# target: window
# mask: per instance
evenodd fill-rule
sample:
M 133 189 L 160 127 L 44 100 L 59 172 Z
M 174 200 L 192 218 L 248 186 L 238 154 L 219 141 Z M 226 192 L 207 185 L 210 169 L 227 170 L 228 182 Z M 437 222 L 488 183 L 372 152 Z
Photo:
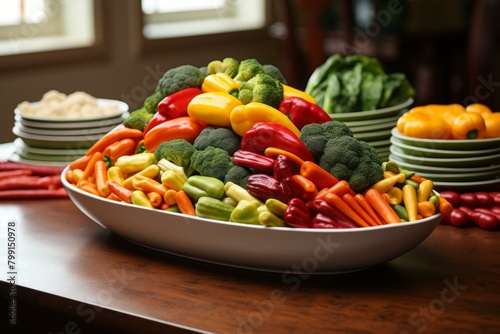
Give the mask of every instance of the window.
M 266 22 L 265 17 L 265 0 L 181 0 L 142 0 L 142 8 L 144 19 L 143 33 L 146 38 L 151 39 L 200 35 L 237 31 L 259 29 L 263 28 Z
M 24 53 L 88 46 L 92 45 L 95 41 L 93 0 L 88 0 L 0 0 L 0 55 L 12 55 Z

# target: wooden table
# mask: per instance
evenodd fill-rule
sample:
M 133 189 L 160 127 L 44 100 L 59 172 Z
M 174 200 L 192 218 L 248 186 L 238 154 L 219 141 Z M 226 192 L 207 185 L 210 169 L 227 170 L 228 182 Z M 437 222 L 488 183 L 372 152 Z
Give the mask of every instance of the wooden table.
M 347 274 L 306 276 L 284 279 L 281 274 L 252 271 L 209 264 L 165 254 L 136 245 L 111 234 L 90 220 L 68 199 L 46 200 L 0 201 L 1 273 L 0 286 L 2 333 L 11 333 L 13 329 L 33 333 L 114 333 L 175 333 L 198 332 L 236 333 L 498 333 L 500 326 L 500 232 L 488 232 L 475 227 L 460 229 L 450 226 L 439 226 L 427 240 L 405 255 L 388 263 L 366 270 Z M 16 263 L 15 285 L 10 284 L 7 263 L 7 235 L 9 222 L 15 222 Z M 16 302 L 16 326 L 9 326 L 10 315 L 8 306 Z

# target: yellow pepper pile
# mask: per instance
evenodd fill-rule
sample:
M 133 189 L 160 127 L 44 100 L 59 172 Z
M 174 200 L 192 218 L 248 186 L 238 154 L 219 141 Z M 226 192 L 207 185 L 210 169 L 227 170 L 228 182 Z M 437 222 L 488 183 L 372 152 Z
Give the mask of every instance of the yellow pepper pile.
M 403 134 L 410 137 L 433 139 L 474 139 L 493 138 L 500 137 L 500 112 L 493 112 L 490 108 L 482 104 L 476 103 L 465 107 L 458 104 L 441 105 L 435 104 L 415 107 L 404 114 L 398 119 L 397 126 L 398 131 Z

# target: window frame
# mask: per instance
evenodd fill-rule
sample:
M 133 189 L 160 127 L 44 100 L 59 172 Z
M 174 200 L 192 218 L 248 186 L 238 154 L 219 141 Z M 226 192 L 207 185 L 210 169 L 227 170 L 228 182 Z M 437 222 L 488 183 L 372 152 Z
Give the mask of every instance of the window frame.
M 106 42 L 109 40 L 109 33 L 104 30 L 104 16 L 107 6 L 105 0 L 93 0 L 94 34 L 94 41 L 91 45 L 78 47 L 73 47 L 13 54 L 0 55 L 0 71 L 15 70 L 21 68 L 27 68 L 71 62 L 86 60 L 105 59 L 109 53 L 109 49 Z

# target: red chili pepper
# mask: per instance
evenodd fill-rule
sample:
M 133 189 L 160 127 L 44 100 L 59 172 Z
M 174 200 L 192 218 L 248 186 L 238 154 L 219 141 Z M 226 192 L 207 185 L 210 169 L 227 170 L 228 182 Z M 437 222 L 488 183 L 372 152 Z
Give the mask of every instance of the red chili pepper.
M 274 168 L 275 160 L 266 156 L 258 154 L 254 152 L 242 150 L 238 150 L 233 154 L 232 158 L 234 164 L 242 166 L 251 169 L 254 173 L 258 173 L 273 174 Z
M 311 227 L 314 228 L 328 228 L 332 229 L 337 228 L 342 228 L 337 222 L 336 220 L 324 214 L 320 213 L 317 213 L 313 218 L 311 223 Z
M 290 199 L 293 198 L 300 198 L 302 194 L 302 190 L 293 179 L 293 165 L 291 159 L 284 155 L 278 155 L 275 162 L 274 167 L 274 176 L 280 183 L 284 193 L 288 195 Z
M 143 135 L 146 135 L 151 129 L 160 124 L 170 119 L 170 118 L 165 115 L 161 113 L 157 112 L 154 116 L 150 121 L 143 131 Z
M 282 124 L 271 122 L 257 122 L 253 127 L 248 130 L 242 138 L 241 145 L 241 149 L 264 155 L 265 150 L 269 147 L 274 147 L 282 149 L 296 155 L 305 161 L 315 161 L 312 154 L 307 147 L 292 131 Z
M 310 204 L 312 209 L 316 214 L 321 213 L 326 215 L 336 220 L 338 225 L 344 228 L 351 228 L 358 227 L 358 225 L 354 223 L 351 219 L 341 212 L 334 207 L 323 200 L 313 200 Z
M 179 117 L 188 116 L 187 108 L 192 99 L 196 96 L 202 93 L 201 89 L 193 87 L 189 88 L 186 88 L 177 92 L 166 97 L 161 101 L 159 103 L 157 107 L 157 111 L 165 116 L 170 119 Z
M 283 218 L 286 224 L 292 227 L 303 228 L 307 228 L 311 227 L 313 216 L 311 212 L 305 203 L 301 199 L 297 198 L 294 198 L 287 202 L 287 208 L 284 213 Z
M 289 194 L 285 193 L 279 181 L 274 177 L 270 175 L 266 174 L 251 174 L 248 179 L 246 189 L 250 194 L 262 201 L 272 198 L 279 200 L 286 203 L 290 200 Z
M 330 116 L 319 106 L 304 99 L 296 96 L 288 97 L 283 99 L 278 109 L 284 114 L 289 115 L 290 119 L 295 126 L 300 129 L 305 125 L 313 123 L 317 123 L 321 124 L 332 120 Z

